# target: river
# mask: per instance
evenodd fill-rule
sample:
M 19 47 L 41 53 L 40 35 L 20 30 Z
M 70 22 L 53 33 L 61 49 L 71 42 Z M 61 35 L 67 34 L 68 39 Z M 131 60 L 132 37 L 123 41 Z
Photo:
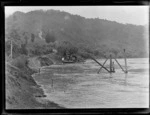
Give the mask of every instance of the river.
M 41 85 L 47 97 L 43 97 L 45 98 L 67 108 L 148 108 L 149 106 L 149 59 L 147 58 L 139 58 L 133 59 L 127 59 L 128 69 L 128 73 L 126 74 L 122 71 L 120 67 L 115 62 L 115 73 L 110 74 L 106 71 L 103 68 L 98 75 L 97 72 L 98 71 L 100 67 L 97 63 L 92 60 L 87 60 L 87 61 L 83 63 L 73 64 L 69 64 L 61 65 L 62 67 L 67 66 L 71 67 L 74 66 L 81 67 L 83 70 L 83 72 L 73 71 L 72 72 L 68 70 L 62 71 L 56 72 L 58 71 L 51 72 L 50 67 L 43 67 L 41 73 L 39 74 L 35 74 L 33 77 L 38 84 Z M 118 59 L 118 61 L 124 68 L 124 60 L 122 59 Z M 100 59 L 98 60 L 101 64 L 102 63 L 106 60 L 104 59 Z M 109 64 L 109 60 L 106 64 L 107 68 Z

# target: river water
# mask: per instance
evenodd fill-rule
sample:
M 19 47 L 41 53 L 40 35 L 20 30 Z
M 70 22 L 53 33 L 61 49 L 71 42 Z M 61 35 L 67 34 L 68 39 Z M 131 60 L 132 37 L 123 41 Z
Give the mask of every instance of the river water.
M 69 64 L 61 65 L 62 67 L 67 66 L 71 67 L 74 66 L 81 67 L 83 70 L 83 72 L 73 71 L 72 72 L 68 70 L 63 71 L 59 72 L 55 71 L 56 72 L 51 72 L 50 67 L 43 67 L 41 73 L 39 74 L 35 74 L 33 77 L 38 84 L 41 85 L 47 97 L 44 98 L 47 99 L 67 108 L 148 108 L 149 106 L 149 59 L 147 58 L 138 58 L 134 59 L 128 59 L 127 62 L 128 66 L 128 70 L 129 70 L 127 74 L 124 73 L 114 60 L 115 66 L 115 73 L 110 74 L 106 71 L 103 68 L 98 75 L 97 72 L 98 71 L 100 67 L 97 63 L 92 60 L 88 60 L 84 63 L 74 64 Z M 124 60 L 122 59 L 118 59 L 119 63 L 124 67 Z M 99 62 L 102 63 L 106 60 L 100 58 Z M 107 68 L 109 64 L 109 60 L 106 64 Z

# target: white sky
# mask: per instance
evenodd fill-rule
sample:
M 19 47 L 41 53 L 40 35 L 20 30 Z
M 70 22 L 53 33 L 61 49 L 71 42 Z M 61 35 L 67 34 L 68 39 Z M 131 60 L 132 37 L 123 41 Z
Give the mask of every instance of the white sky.
M 64 11 L 68 12 L 72 14 L 76 14 L 87 18 L 97 18 L 97 17 L 101 19 L 105 19 L 113 21 L 116 21 L 122 23 L 128 23 L 132 24 L 141 25 L 149 24 L 149 6 L 6 6 L 5 9 L 5 15 L 6 17 L 12 14 L 17 11 L 21 11 L 26 13 L 27 12 L 35 10 L 41 10 L 39 9 L 47 10 L 52 9 L 57 10 Z

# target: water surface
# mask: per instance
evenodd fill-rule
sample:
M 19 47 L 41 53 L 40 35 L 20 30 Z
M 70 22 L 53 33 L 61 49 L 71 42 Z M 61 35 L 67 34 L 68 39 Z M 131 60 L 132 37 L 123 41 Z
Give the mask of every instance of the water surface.
M 77 72 L 79 71 L 72 72 L 67 69 L 68 70 L 62 70 L 62 69 L 57 72 L 57 69 L 52 71 L 49 67 L 44 67 L 41 74 L 36 74 L 34 77 L 38 84 L 40 84 L 43 88 L 47 96 L 46 99 L 53 101 L 67 108 L 148 108 L 149 106 L 149 60 L 144 58 L 140 59 L 140 58 L 136 59 L 129 59 L 127 60 L 128 64 L 128 70 L 129 70 L 128 74 L 126 74 L 121 70 L 117 64 L 116 62 L 115 65 L 115 70 L 116 72 L 111 74 L 106 71 L 103 68 L 99 74 L 97 74 L 98 69 L 99 71 L 100 66 L 92 60 L 88 60 L 84 63 L 76 64 L 70 64 L 69 66 L 75 66 L 83 68 L 83 72 Z M 118 59 L 119 63 L 124 67 L 124 60 L 122 59 Z M 99 62 L 102 63 L 106 60 L 100 58 Z M 105 66 L 109 68 L 109 61 L 105 64 L 107 65 Z M 63 68 L 64 66 L 68 66 L 69 65 L 59 65 Z

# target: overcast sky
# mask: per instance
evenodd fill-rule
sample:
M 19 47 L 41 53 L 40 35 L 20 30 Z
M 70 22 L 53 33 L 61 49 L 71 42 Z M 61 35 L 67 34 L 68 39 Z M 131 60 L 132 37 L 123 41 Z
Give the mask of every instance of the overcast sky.
M 5 15 L 6 17 L 12 14 L 17 11 L 21 11 L 26 13 L 27 12 L 35 10 L 41 10 L 39 9 L 47 10 L 52 9 L 57 10 L 64 11 L 68 12 L 72 14 L 77 14 L 84 17 L 89 18 L 97 18 L 97 17 L 101 19 L 105 19 L 113 21 L 116 21 L 122 23 L 128 23 L 132 24 L 141 25 L 149 24 L 149 18 L 148 20 L 149 10 L 149 6 L 29 6 L 31 7 L 25 6 L 8 6 L 6 7 L 5 8 Z

